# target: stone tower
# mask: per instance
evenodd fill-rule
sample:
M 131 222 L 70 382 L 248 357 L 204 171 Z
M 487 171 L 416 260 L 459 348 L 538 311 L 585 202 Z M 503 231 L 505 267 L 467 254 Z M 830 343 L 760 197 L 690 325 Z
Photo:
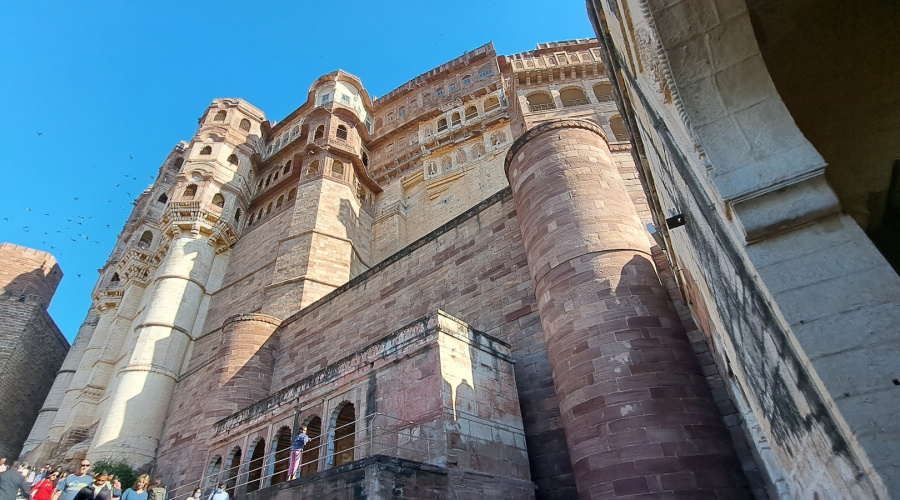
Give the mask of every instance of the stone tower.
M 68 343 L 48 313 L 47 308 L 63 275 L 54 257 L 47 253 L 7 243 L 0 243 L 0 337 L 0 371 L 3 375 L 0 381 L 0 397 L 8 411 L 14 411 L 15 418 L 6 417 L 0 427 L 0 457 L 5 457 L 10 461 L 18 456 L 21 450 L 28 451 L 35 445 L 29 435 L 29 427 L 45 425 L 53 418 L 53 410 L 41 410 L 41 403 L 47 396 L 57 372 L 69 348 Z

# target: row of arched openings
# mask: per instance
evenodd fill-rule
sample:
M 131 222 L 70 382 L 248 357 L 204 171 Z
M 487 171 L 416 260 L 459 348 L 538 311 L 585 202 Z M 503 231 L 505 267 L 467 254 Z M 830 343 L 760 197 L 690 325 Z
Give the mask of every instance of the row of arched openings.
M 583 88 L 579 87 L 570 87 L 560 90 L 560 100 L 564 108 L 589 104 L 590 102 Z M 534 112 L 552 109 L 556 109 L 556 104 L 552 96 L 546 91 L 536 91 L 527 95 L 526 98 L 530 111 Z M 612 85 L 608 82 L 600 82 L 593 86 L 593 93 L 598 102 L 609 102 L 613 100 L 612 95 Z
M 206 472 L 205 486 L 211 486 L 219 482 L 225 482 L 230 494 L 234 496 L 234 491 L 240 482 L 246 481 L 246 492 L 248 493 L 289 480 L 289 470 L 292 435 L 290 427 L 282 426 L 273 438 L 274 446 L 270 447 L 267 455 L 265 438 L 259 438 L 249 448 L 249 456 L 245 461 L 243 451 L 238 445 L 231 449 L 223 463 L 222 455 L 216 455 L 212 460 Z M 301 458 L 300 477 L 311 476 L 319 471 L 320 457 L 326 456 L 325 467 L 338 467 L 352 462 L 355 457 L 355 406 L 351 403 L 345 403 L 333 416 L 329 422 L 332 439 L 323 446 L 322 439 L 322 419 L 315 415 L 305 423 L 310 440 L 306 446 Z M 247 476 L 242 480 L 244 472 Z
M 227 110 L 220 110 L 214 115 L 213 122 L 224 122 L 227 117 Z M 250 130 L 251 124 L 248 119 L 245 118 L 241 120 L 239 125 L 240 129 L 249 132 Z

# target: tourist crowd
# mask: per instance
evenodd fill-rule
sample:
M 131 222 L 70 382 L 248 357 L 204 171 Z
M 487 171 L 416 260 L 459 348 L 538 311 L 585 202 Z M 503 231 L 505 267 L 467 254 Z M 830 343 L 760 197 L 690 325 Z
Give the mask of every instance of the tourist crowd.
M 157 478 L 152 481 L 148 475 L 140 475 L 132 486 L 124 489 L 118 477 L 104 473 L 90 474 L 91 463 L 85 459 L 81 461 L 78 469 L 74 471 L 64 470 L 62 466 L 54 468 L 49 463 L 39 469 L 27 464 L 7 466 L 5 458 L 0 458 L 0 500 L 170 500 L 166 488 L 162 486 L 162 478 Z M 229 496 L 225 489 L 225 484 L 220 484 L 205 500 L 229 500 Z M 192 495 L 184 500 L 201 500 L 203 493 L 201 489 L 196 489 Z

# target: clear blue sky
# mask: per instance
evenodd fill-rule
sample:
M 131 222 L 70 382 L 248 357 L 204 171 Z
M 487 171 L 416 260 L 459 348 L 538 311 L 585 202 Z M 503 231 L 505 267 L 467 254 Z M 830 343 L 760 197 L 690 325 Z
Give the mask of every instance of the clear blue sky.
M 536 43 L 594 36 L 582 0 L 547 1 L 357 2 L 294 2 L 260 3 L 227 1 L 205 2 L 93 2 L 8 0 L 0 4 L 0 92 L 4 112 L 0 113 L 0 240 L 47 251 L 57 257 L 65 276 L 49 310 L 67 338 L 73 339 L 90 305 L 90 292 L 137 195 L 151 183 L 166 155 L 181 140 L 191 140 L 200 115 L 215 97 L 240 97 L 262 109 L 270 120 L 279 120 L 304 103 L 309 85 L 319 76 L 339 68 L 359 76 L 371 95 L 380 96 L 412 78 L 491 40 L 500 55 L 532 50 Z

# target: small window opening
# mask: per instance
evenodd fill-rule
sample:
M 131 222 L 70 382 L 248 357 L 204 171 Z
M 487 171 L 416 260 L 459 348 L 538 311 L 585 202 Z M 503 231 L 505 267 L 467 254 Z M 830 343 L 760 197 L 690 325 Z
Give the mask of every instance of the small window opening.
M 439 132 L 445 131 L 448 127 L 448 123 L 446 118 L 443 118 L 438 121 L 437 130 Z
M 318 140 L 323 138 L 325 129 L 324 125 L 319 125 L 316 129 L 314 135 L 314 140 Z
M 111 278 L 110 281 L 112 283 L 116 283 L 120 282 L 120 278 L 118 274 L 119 273 L 114 273 Z
M 153 239 L 153 234 L 149 231 L 145 231 L 142 235 L 138 243 L 138 246 L 144 248 L 148 248 L 151 246 Z
M 287 199 L 289 201 L 293 200 L 296 196 L 297 190 L 298 189 L 294 188 L 289 191 Z
M 210 155 L 212 151 L 212 147 L 207 145 L 202 148 L 200 152 L 200 155 Z
M 197 189 L 197 185 L 195 184 L 189 184 L 185 189 L 183 193 L 183 198 L 189 199 L 193 198 L 196 194 Z
M 159 196 L 157 201 L 164 204 L 167 203 L 168 199 L 167 195 L 164 193 Z
M 308 175 L 313 175 L 318 173 L 319 169 L 319 160 L 315 160 L 310 163 L 308 170 Z
M 292 161 L 290 160 L 288 160 L 283 169 L 283 174 L 287 175 L 291 170 L 292 166 Z
M 242 215 L 242 212 L 240 208 L 238 208 L 235 213 L 234 218 L 234 220 L 235 222 L 239 222 Z
M 251 127 L 251 124 L 249 120 L 245 118 L 246 119 L 242 119 L 239 126 L 241 130 L 243 130 L 249 132 Z
M 225 110 L 219 110 L 216 114 L 214 118 L 214 121 L 218 122 L 225 121 L 225 120 L 227 113 Z
M 344 167 L 343 163 L 335 159 L 332 164 L 332 176 L 340 178 L 344 176 Z
M 485 113 L 491 111 L 500 107 L 499 99 L 495 96 L 491 96 L 485 101 L 484 105 L 484 109 Z
M 465 118 L 467 121 L 475 118 L 478 116 L 478 112 L 476 107 L 474 106 L 470 106 L 466 108 L 465 113 Z
M 460 125 L 461 121 L 460 113 L 456 112 L 452 114 L 451 119 L 451 125 L 455 127 L 456 126 Z
M 277 199 L 275 207 L 276 209 L 281 207 L 283 205 L 284 199 L 284 194 Z
M 239 162 L 238 159 L 237 155 L 233 154 L 228 157 L 228 162 L 233 165 L 238 165 Z
M 347 140 L 348 134 L 347 128 L 345 126 L 341 125 L 339 126 L 338 126 L 336 131 L 336 135 L 338 139 Z
M 224 208 L 225 200 L 224 196 L 220 193 L 218 193 L 213 197 L 212 202 L 212 204 L 220 208 Z

